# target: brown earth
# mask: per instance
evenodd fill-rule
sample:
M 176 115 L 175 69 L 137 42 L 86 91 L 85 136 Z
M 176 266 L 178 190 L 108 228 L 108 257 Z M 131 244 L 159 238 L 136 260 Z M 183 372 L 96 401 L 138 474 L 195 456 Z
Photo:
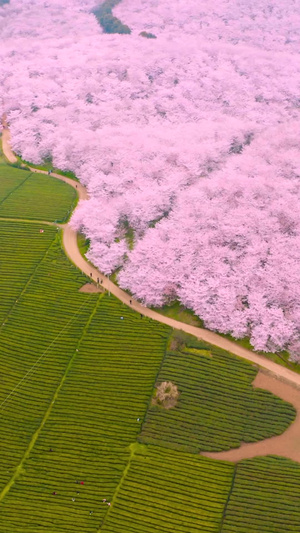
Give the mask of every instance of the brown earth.
M 96 285 L 88 283 L 84 284 L 79 290 L 79 292 L 88 293 L 100 293 L 105 291 L 100 287 L 97 287 Z
M 11 164 L 12 163 L 16 163 L 17 159 L 10 147 L 10 134 L 9 130 L 7 126 L 6 119 L 4 116 L 2 122 L 3 127 L 2 134 L 2 149 L 5 156 Z

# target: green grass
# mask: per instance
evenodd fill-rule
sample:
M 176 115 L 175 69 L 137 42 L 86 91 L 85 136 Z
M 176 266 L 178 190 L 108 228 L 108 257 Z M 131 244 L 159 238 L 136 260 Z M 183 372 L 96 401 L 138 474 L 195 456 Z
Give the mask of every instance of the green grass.
M 19 156 L 16 153 L 15 155 L 18 161 L 17 165 L 24 165 L 25 167 L 29 167 L 34 168 L 38 170 L 48 171 L 51 170 L 56 173 L 74 180 L 78 182 L 79 180 L 74 173 L 74 172 L 66 170 L 67 171 L 63 171 L 54 167 L 52 162 L 50 161 L 44 161 L 41 165 L 37 165 L 27 161 L 23 159 Z
M 77 241 L 80 252 L 82 256 L 86 259 L 85 256 L 88 251 L 90 247 L 90 239 L 81 233 L 78 233 L 77 236 Z
M 300 365 L 296 363 L 289 361 L 289 354 L 287 351 L 283 351 L 275 353 L 269 352 L 255 351 L 253 347 L 250 342 L 250 338 L 246 337 L 242 339 L 234 339 L 231 335 L 227 334 L 219 334 L 223 337 L 241 346 L 267 358 L 275 362 L 280 365 L 290 369 L 300 374 Z
M 181 305 L 179 301 L 176 301 L 169 305 L 166 305 L 160 308 L 152 308 L 157 312 L 163 315 L 187 324 L 203 328 L 204 326 L 202 320 L 190 310 Z
M 128 246 L 129 251 L 134 249 L 135 237 L 135 232 L 133 228 L 132 227 L 128 227 L 125 238 Z
M 137 448 L 131 459 L 127 474 L 118 492 L 117 497 L 100 530 L 104 533 L 165 533 L 169 532 L 180 533 L 219 533 L 225 506 L 232 481 L 234 466 L 229 463 L 213 461 L 202 457 L 154 447 L 141 447 Z
M 226 512 L 222 533 L 273 533 L 300 532 L 300 465 L 285 458 L 268 456 L 243 461 L 238 464 L 233 489 Z
M 189 451 L 219 451 L 237 447 L 243 442 L 253 442 L 282 433 L 295 418 L 295 408 L 267 391 L 253 388 L 251 384 L 257 372 L 254 366 L 222 350 L 190 337 L 186 346 L 168 350 L 156 383 L 171 381 L 176 384 L 180 393 L 177 405 L 169 410 L 155 405 L 150 406 L 140 439 L 144 443 L 152 443 Z

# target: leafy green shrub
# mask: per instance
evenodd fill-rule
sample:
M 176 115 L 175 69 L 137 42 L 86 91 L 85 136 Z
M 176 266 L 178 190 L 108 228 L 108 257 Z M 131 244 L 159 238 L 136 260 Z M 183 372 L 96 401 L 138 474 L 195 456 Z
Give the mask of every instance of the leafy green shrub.
M 8 163 L 8 167 L 9 166 L 20 169 L 21 170 L 30 171 L 30 168 L 24 164 L 17 162 L 15 163 Z
M 151 32 L 142 31 L 139 35 L 146 38 L 151 39 L 155 39 L 157 38 L 155 34 L 149 33 Z
M 112 14 L 112 9 L 122 0 L 107 0 L 97 8 L 93 10 L 93 12 L 97 19 L 99 23 L 102 27 L 105 33 L 131 34 L 130 28 L 126 25 L 122 23 L 119 19 Z

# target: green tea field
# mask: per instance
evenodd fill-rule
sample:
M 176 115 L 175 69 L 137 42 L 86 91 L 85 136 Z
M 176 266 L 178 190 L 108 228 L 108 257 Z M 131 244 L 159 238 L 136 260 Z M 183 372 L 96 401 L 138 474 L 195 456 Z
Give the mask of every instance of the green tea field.
M 142 531 L 148 533 L 155 531 L 191 533 L 195 533 L 200 531 L 204 533 L 219 532 L 225 506 L 231 486 L 234 467 L 229 463 L 215 461 L 191 454 L 185 454 L 157 447 L 139 445 L 133 453 L 128 472 L 124 481 L 118 493 L 113 509 L 108 514 L 100 530 L 106 533 L 118 532 L 125 533 Z
M 47 252 L 57 231 L 54 227 L 43 226 L 44 232 L 42 235 L 39 231 L 40 227 L 34 224 L 24 223 L 14 223 L 6 221 L 0 221 L 1 241 L 1 245 L 2 251 L 0 265 L 0 290 L 1 294 L 0 313 L 0 324 L 2 324 L 6 316 L 11 310 L 16 301 L 21 295 L 34 272 Z M 31 252 L 27 253 L 30 247 Z
M 0 218 L 20 218 L 24 219 L 62 222 L 66 221 L 76 204 L 76 191 L 61 181 L 57 180 L 50 176 L 33 173 L 4 165 L 0 165 Z
M 157 444 L 193 452 L 206 451 L 219 451 L 240 446 L 241 442 L 252 442 L 282 433 L 295 418 L 295 408 L 267 391 L 253 388 L 251 384 L 257 372 L 255 368 L 247 362 L 221 350 L 190 338 L 188 345 L 176 351 L 168 350 L 156 382 L 170 380 L 177 385 L 180 393 L 177 405 L 172 409 L 164 409 L 155 405 L 151 405 L 139 440 L 144 443 Z
M 267 391 L 254 389 L 251 384 L 257 371 L 251 364 L 188 336 L 180 346 L 175 346 L 171 328 L 140 315 L 107 292 L 87 294 L 79 291 L 88 279 L 70 263 L 62 248 L 61 229 L 48 223 L 67 219 L 75 201 L 74 191 L 52 177 L 32 175 L 25 171 L 0 164 L 0 228 L 1 250 L 0 275 L 0 533 L 153 533 L 277 533 L 300 531 L 299 499 L 300 489 L 300 466 L 283 458 L 264 457 L 235 464 L 199 456 L 199 450 L 223 450 L 239 446 L 242 441 L 252 442 L 282 433 L 294 420 L 295 408 Z M 152 405 L 156 384 L 169 379 L 179 387 L 178 403 L 171 409 Z
M 299 504 L 300 492 L 300 465 L 285 458 L 268 456 L 243 461 L 237 465 L 234 485 L 226 512 L 226 516 L 222 530 L 223 533 L 268 533 L 299 532 L 300 508 Z

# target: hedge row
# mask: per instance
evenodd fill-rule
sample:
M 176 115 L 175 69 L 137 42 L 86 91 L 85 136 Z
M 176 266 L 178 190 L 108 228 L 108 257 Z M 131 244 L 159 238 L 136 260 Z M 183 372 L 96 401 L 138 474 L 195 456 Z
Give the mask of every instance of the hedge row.
M 119 4 L 121 0 L 105 0 L 100 6 L 96 8 L 92 11 L 96 17 L 96 18 L 103 29 L 104 33 L 130 34 L 131 32 L 130 28 L 126 25 L 121 22 L 118 18 L 114 16 L 112 11 L 115 6 Z

